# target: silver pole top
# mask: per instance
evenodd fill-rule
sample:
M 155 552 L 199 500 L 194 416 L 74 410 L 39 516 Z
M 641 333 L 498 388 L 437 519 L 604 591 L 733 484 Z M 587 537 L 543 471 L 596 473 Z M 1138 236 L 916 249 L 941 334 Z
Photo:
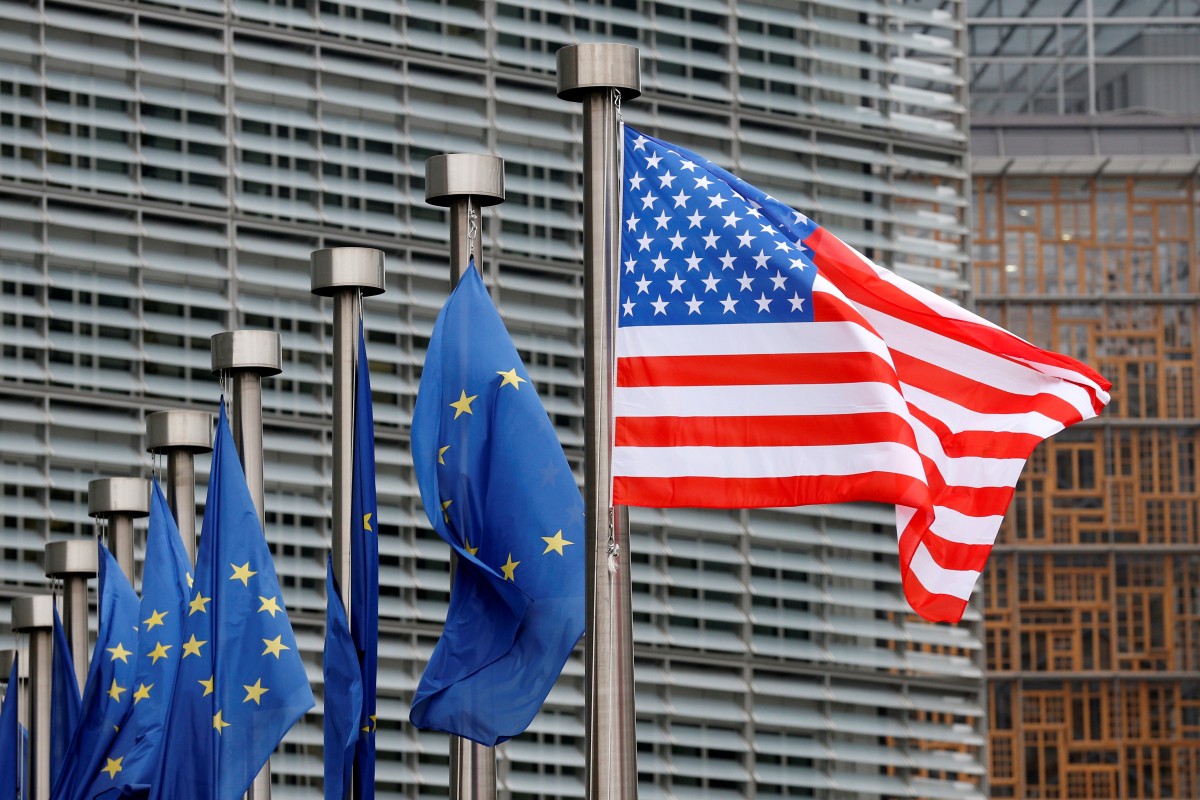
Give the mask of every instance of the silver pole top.
M 254 371 L 265 377 L 276 375 L 282 371 L 282 356 L 280 335 L 273 331 L 251 330 L 238 330 L 219 333 L 211 336 L 211 365 L 213 374 L 226 370 L 247 370 Z
M 613 88 L 621 91 L 623 100 L 631 100 L 641 95 L 640 51 L 636 46 L 611 43 L 589 43 L 562 47 L 556 52 L 558 98 L 581 103 L 587 94 L 598 89 Z
M 139 518 L 149 515 L 149 482 L 141 478 L 118 477 L 90 480 L 88 487 L 88 516 L 106 518 L 113 515 L 126 515 Z
M 431 205 L 447 207 L 457 198 L 470 196 L 478 206 L 485 207 L 502 203 L 505 199 L 503 160 L 496 156 L 477 154 L 454 153 L 434 156 L 427 159 L 425 165 L 426 184 L 425 201 Z
M 323 296 L 333 296 L 341 289 L 360 288 L 364 296 L 373 296 L 385 292 L 385 258 L 382 250 L 362 247 L 337 247 L 313 251 L 310 256 L 312 293 Z
M 47 577 L 85 576 L 90 578 L 98 574 L 98 557 L 96 543 L 92 540 L 54 541 L 46 545 L 44 553 L 44 570 Z
M 210 412 L 178 409 L 151 413 L 146 416 L 146 432 L 147 452 L 159 453 L 171 450 L 182 450 L 195 454 L 211 451 L 213 416 Z
M 52 629 L 54 624 L 54 598 L 50 595 L 33 595 L 14 598 L 11 609 L 12 628 L 13 632 L 33 631 L 41 629 Z

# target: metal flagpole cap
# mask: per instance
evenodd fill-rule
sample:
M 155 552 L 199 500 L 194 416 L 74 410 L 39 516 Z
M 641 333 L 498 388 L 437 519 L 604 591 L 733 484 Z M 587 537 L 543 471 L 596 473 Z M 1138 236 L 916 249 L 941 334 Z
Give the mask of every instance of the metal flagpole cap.
M 211 365 L 213 374 L 226 370 L 251 370 L 265 377 L 276 375 L 281 372 L 282 356 L 280 335 L 275 331 L 252 330 L 238 330 L 219 333 L 211 336 Z
M 373 296 L 385 292 L 385 258 L 382 250 L 362 247 L 338 247 L 317 250 L 310 253 L 311 276 L 311 293 L 323 296 L 332 296 L 344 289 L 360 289 L 364 296 Z
M 213 416 L 210 412 L 178 409 L 149 413 L 146 418 L 146 450 L 152 453 L 161 453 L 173 450 L 180 450 L 194 454 L 210 452 L 213 432 Z
M 557 92 L 560 99 L 581 103 L 589 93 L 598 89 L 613 88 L 621 91 L 623 100 L 631 100 L 641 95 L 640 51 L 636 46 L 611 43 L 590 43 L 562 47 L 556 52 L 557 68 Z
M 15 598 L 12 602 L 11 610 L 12 628 L 13 632 L 32 631 L 42 629 L 52 629 L 54 624 L 54 598 L 50 595 L 32 595 Z
M 425 161 L 426 188 L 425 199 L 428 204 L 444 207 L 450 206 L 456 198 L 471 196 L 481 208 L 505 202 L 503 161 L 500 157 L 480 154 L 454 153 L 432 156 Z
M 44 555 L 44 570 L 47 577 L 82 576 L 92 577 L 98 574 L 98 555 L 95 540 L 83 540 L 57 541 L 46 544 Z
M 88 487 L 88 515 L 94 517 L 105 518 L 115 515 L 126 515 L 137 518 L 149 516 L 149 482 L 145 479 L 140 478 L 118 477 L 91 480 Z

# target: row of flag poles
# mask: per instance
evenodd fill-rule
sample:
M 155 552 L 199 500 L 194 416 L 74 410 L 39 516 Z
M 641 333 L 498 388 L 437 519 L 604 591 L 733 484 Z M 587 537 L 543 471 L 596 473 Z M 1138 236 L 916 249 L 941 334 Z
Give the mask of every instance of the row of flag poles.
M 582 494 L 526 370 L 479 275 L 480 211 L 505 199 L 501 160 L 467 153 L 433 157 L 426 165 L 426 201 L 450 209 L 451 292 L 431 335 L 410 431 L 414 470 L 430 525 L 452 550 L 452 585 L 445 627 L 412 699 L 411 723 L 450 734 L 452 799 L 491 800 L 497 791 L 493 747 L 527 729 L 582 635 L 585 661 L 585 796 L 592 800 L 637 798 L 628 514 L 625 505 L 735 508 L 874 500 L 895 505 L 902 586 L 913 609 L 931 621 L 958 621 L 990 549 L 1026 457 L 1046 436 L 1098 413 L 1108 401 L 1109 382 L 1081 363 L 1037 348 L 872 263 L 803 216 L 700 156 L 621 125 L 620 105 L 640 94 L 639 52 L 629 45 L 590 44 L 558 51 L 558 95 L 583 106 L 585 449 Z M 102 479 L 89 485 L 89 513 L 105 523 L 109 545 L 65 541 L 47 547 L 46 573 L 63 582 L 63 622 L 50 595 L 20 598 L 13 605 L 13 629 L 26 634 L 23 657 L 13 657 L 0 720 L 0 800 L 84 800 L 123 797 L 269 800 L 271 751 L 314 702 L 263 532 L 262 379 L 282 371 L 280 336 L 266 331 L 231 331 L 212 337 L 212 366 L 223 388 L 216 417 L 188 410 L 148 415 L 147 448 L 166 457 L 168 491 L 135 479 Z M 378 554 L 373 422 L 362 303 L 386 288 L 382 251 L 345 246 L 312 253 L 312 292 L 334 300 L 333 517 L 323 661 L 325 798 L 374 797 L 378 628 Z M 195 538 L 193 458 L 211 449 L 212 465 L 199 545 Z M 133 518 L 150 516 L 140 599 L 134 591 Z M 99 573 L 99 638 L 87 660 L 87 578 Z

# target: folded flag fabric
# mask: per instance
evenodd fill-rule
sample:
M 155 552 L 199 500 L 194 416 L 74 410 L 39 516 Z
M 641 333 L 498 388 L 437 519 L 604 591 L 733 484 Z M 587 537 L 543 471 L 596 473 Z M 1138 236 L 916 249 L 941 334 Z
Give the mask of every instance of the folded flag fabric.
M 121 761 L 106 760 L 105 755 L 118 730 L 145 692 L 145 686 L 135 686 L 135 665 L 145 643 L 138 638 L 139 606 L 136 593 L 108 549 L 97 542 L 100 596 L 98 612 L 99 624 L 96 643 L 91 658 L 79 719 L 52 790 L 52 800 L 74 800 L 91 796 L 84 791 L 98 775 L 113 776 L 121 770 Z
M 242 796 L 287 731 L 315 703 L 286 610 L 270 552 L 239 461 L 222 400 L 220 407 L 194 583 L 183 626 L 181 650 L 195 657 L 180 657 L 174 691 L 163 732 L 162 754 L 151 780 L 151 799 L 234 800 Z
M 929 620 L 958 621 L 986 560 L 1025 461 L 1038 442 L 1071 424 L 1096 416 L 1108 401 L 1109 382 L 1081 362 L 1043 350 L 874 263 L 796 211 L 694 153 L 626 127 L 624 137 L 623 198 L 613 462 L 615 503 L 638 506 L 761 507 L 871 500 L 895 505 L 902 584 L 911 607 Z
M 445 731 L 491 746 L 523 732 L 542 705 L 583 631 L 584 605 L 583 503 L 579 490 L 545 410 L 473 263 L 440 312 L 429 345 L 414 413 L 411 447 L 421 496 L 432 526 L 458 555 L 445 628 L 416 691 L 410 720 L 419 727 Z
M 21 739 L 17 705 L 18 691 L 18 659 L 14 658 L 7 681 L 3 703 L 0 707 L 0 800 L 19 800 L 19 776 L 21 772 Z
M 379 531 L 375 479 L 374 430 L 369 364 L 363 327 L 361 322 L 356 370 L 351 508 L 351 634 L 358 654 L 361 676 L 360 687 L 362 694 L 358 732 L 354 755 L 358 779 L 354 784 L 354 800 L 370 800 L 374 799 L 377 665 L 378 661 Z
M 56 606 L 54 610 L 51 703 L 50 769 L 52 785 L 56 783 L 64 770 L 70 766 L 68 759 L 71 743 L 79 723 L 81 710 L 81 690 L 74 669 L 72 653 Z
M 188 614 L 190 566 L 177 526 L 158 481 L 153 479 L 142 590 L 140 605 L 135 673 L 130 684 L 132 702 L 123 706 L 126 715 L 115 735 L 107 738 L 108 744 L 98 765 L 86 773 L 82 791 L 70 797 L 79 800 L 88 800 L 113 789 L 145 790 L 159 758 L 163 727 L 174 694 L 176 673 L 182 660 L 196 657 L 203 644 L 195 639 L 184 641 L 182 634 L 184 617 Z M 117 652 L 114 657 L 127 658 L 129 654 Z
M 327 564 L 326 600 L 327 604 L 325 643 L 323 656 L 324 700 L 324 795 L 327 800 L 342 800 L 351 781 L 356 745 L 359 739 L 363 694 L 363 687 L 359 661 L 333 572 L 332 557 Z

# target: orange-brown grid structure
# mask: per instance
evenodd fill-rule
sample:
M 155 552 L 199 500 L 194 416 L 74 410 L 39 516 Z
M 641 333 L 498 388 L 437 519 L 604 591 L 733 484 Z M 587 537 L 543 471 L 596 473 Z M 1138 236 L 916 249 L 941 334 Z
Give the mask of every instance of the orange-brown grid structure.
M 1062 432 L 1038 448 L 1025 470 L 983 579 L 985 589 L 992 796 L 998 798 L 1200 798 L 1200 498 L 1197 494 L 1196 459 L 1200 413 L 1196 391 L 1200 338 L 1197 275 L 1200 256 L 1200 182 L 1194 177 L 1032 177 L 1008 175 L 975 178 L 974 282 L 979 313 L 1038 344 L 1084 360 L 1113 381 L 1112 402 L 1100 420 Z

